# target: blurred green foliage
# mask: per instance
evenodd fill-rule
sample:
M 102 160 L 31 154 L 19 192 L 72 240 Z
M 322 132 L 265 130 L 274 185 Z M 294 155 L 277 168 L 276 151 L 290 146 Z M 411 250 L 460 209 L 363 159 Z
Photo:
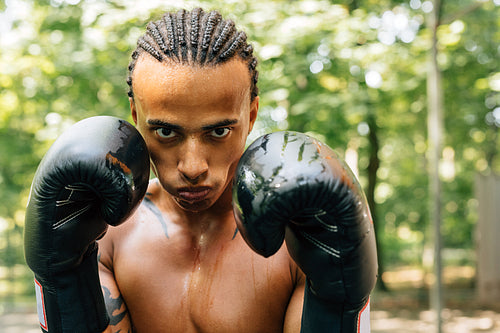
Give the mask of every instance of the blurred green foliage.
M 247 31 L 259 58 L 261 109 L 252 138 L 269 131 L 284 129 L 306 132 L 323 140 L 350 160 L 365 188 L 372 186 L 375 221 L 383 261 L 387 265 L 420 264 L 426 237 L 429 205 L 428 201 L 426 79 L 430 32 L 426 24 L 426 16 L 432 5 L 431 1 L 411 0 L 356 0 L 335 2 L 324 0 L 290 1 L 279 0 L 209 1 L 150 1 L 6 0 L 0 2 L 0 212 L 0 266 L 7 269 L 0 269 L 0 292 L 12 291 L 2 280 L 24 263 L 22 245 L 24 211 L 32 177 L 39 161 L 55 138 L 75 121 L 94 115 L 115 115 L 130 121 L 126 77 L 130 54 L 149 19 L 181 5 L 190 8 L 218 9 Z M 442 159 L 443 203 L 443 239 L 446 248 L 474 249 L 474 226 L 477 220 L 477 202 L 474 198 L 474 173 L 500 172 L 498 128 L 500 124 L 500 71 L 498 63 L 500 52 L 500 1 L 445 0 L 439 34 L 439 64 L 442 71 L 445 100 L 445 144 Z

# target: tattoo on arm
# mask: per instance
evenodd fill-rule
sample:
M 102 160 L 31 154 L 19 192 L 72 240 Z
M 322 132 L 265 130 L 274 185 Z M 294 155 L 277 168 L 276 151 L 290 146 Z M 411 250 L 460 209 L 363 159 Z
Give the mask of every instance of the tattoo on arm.
M 127 312 L 126 308 L 122 308 L 124 305 L 124 301 L 121 295 L 116 298 L 112 298 L 110 290 L 104 286 L 102 287 L 106 306 L 108 314 L 110 318 L 110 325 L 114 326 L 120 323 L 123 319 L 126 316 Z M 121 331 L 120 329 L 117 333 Z

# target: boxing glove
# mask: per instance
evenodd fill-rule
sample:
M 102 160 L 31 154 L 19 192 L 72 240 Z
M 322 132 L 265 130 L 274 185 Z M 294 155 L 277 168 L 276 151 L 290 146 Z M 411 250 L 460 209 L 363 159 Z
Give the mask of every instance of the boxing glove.
M 86 333 L 101 332 L 108 326 L 109 321 L 105 306 L 98 275 L 97 247 L 96 240 L 104 235 L 109 224 L 116 227 L 131 215 L 145 194 L 149 178 L 149 155 L 144 140 L 137 130 L 128 122 L 112 117 L 102 116 L 82 120 L 63 133 L 54 143 L 43 158 L 34 176 L 26 212 L 24 244 L 26 262 L 34 273 L 40 326 L 44 332 Z
M 236 171 L 233 189 L 233 206 L 237 225 L 244 239 L 253 250 L 266 257 L 275 253 L 285 240 L 289 254 L 306 275 L 306 284 L 302 317 L 301 332 L 331 332 L 338 333 L 369 332 L 369 297 L 377 278 L 377 259 L 374 229 L 366 199 L 358 182 L 348 167 L 328 146 L 304 134 L 286 131 L 264 135 L 249 146 L 241 158 Z

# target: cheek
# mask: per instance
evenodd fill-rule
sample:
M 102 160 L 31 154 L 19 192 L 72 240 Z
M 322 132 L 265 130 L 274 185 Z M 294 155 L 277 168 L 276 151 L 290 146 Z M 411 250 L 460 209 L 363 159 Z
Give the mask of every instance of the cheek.
M 161 171 L 166 169 L 170 169 L 173 167 L 169 164 L 173 163 L 166 158 L 167 156 L 163 151 L 163 153 L 159 150 L 151 149 L 150 151 L 150 155 L 151 161 L 157 171 Z
M 150 153 L 151 163 L 151 167 L 162 188 L 169 193 L 173 194 L 178 183 L 177 178 L 177 174 L 170 164 L 171 162 L 165 159 L 164 154 L 157 154 L 156 155 L 154 151 Z
M 167 156 L 163 149 L 156 144 L 150 142 L 146 137 L 146 143 L 148 147 L 150 156 L 151 167 L 155 176 L 161 180 L 165 180 L 171 173 L 165 171 L 172 169 L 171 163 L 173 162 L 166 158 Z
M 243 153 L 245 145 L 244 141 L 239 140 L 236 142 L 234 142 L 225 149 L 222 149 L 219 158 L 221 162 L 221 172 L 224 172 L 227 182 L 231 180 L 233 176 L 240 158 Z
M 152 132 L 148 130 L 144 130 L 140 125 L 140 122 L 137 127 L 144 139 L 148 148 L 151 162 L 155 165 L 156 170 L 159 166 L 159 161 L 161 160 L 162 156 L 161 152 L 161 148 L 154 136 Z

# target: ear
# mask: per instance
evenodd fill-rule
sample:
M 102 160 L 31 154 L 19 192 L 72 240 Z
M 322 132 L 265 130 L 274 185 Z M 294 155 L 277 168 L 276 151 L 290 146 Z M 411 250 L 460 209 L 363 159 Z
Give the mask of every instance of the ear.
M 259 106 L 259 96 L 256 96 L 252 102 L 251 101 L 250 109 L 249 128 L 249 133 L 251 132 L 257 117 Z
M 135 124 L 136 126 L 137 124 L 137 112 L 136 108 L 135 103 L 132 97 L 129 97 L 130 108 L 132 117 Z

